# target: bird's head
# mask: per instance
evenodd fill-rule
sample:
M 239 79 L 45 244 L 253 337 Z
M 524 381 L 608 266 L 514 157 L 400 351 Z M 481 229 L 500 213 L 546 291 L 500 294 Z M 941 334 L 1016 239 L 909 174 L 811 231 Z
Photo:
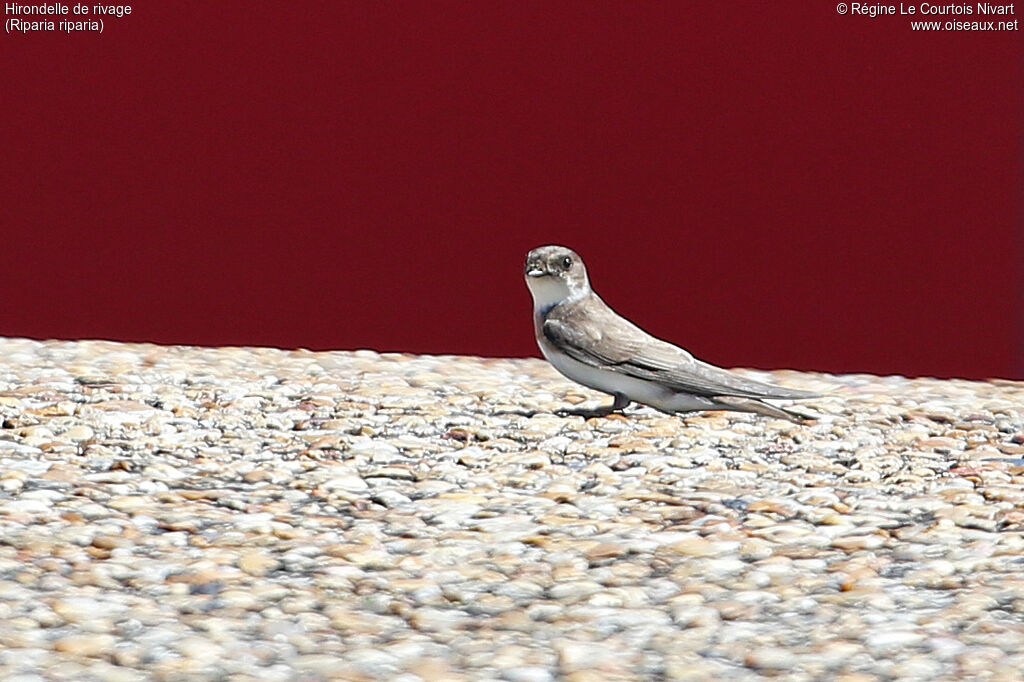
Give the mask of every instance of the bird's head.
M 591 290 L 585 265 L 576 252 L 564 246 L 549 245 L 533 249 L 527 255 L 525 265 L 525 279 L 537 306 L 555 305 L 568 299 L 577 300 L 587 295 Z

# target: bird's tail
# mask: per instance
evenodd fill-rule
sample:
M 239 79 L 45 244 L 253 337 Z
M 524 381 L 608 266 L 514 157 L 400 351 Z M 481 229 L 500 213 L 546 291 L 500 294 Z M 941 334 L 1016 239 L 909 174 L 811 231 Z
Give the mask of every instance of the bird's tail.
M 816 416 L 802 413 L 788 408 L 784 408 L 756 399 L 742 398 L 727 396 L 716 396 L 713 400 L 723 406 L 719 409 L 757 413 L 763 415 L 787 420 L 797 423 L 803 423 L 817 418 Z

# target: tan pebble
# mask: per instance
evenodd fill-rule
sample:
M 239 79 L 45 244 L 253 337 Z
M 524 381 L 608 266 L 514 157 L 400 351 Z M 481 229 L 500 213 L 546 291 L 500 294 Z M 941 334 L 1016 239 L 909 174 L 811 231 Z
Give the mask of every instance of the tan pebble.
M 340 436 L 319 436 L 312 440 L 309 445 L 310 449 L 318 449 L 322 450 L 335 449 L 341 449 L 345 443 Z
M 793 510 L 788 507 L 773 502 L 765 501 L 758 501 L 749 505 L 746 511 L 749 513 L 774 514 L 786 518 L 794 516 Z
M 173 574 L 167 577 L 165 582 L 170 583 L 181 583 L 193 585 L 200 585 L 210 583 L 224 577 L 221 573 L 211 570 Z
M 552 544 L 552 540 L 549 536 L 543 535 L 532 535 L 523 538 L 520 540 L 523 544 L 538 547 L 544 549 L 550 547 Z
M 110 550 L 94 546 L 90 546 L 85 549 L 86 553 L 93 558 L 98 559 L 106 559 L 110 558 Z
M 942 437 L 932 437 L 918 442 L 918 446 L 922 448 L 932 449 L 941 452 L 947 452 L 955 450 L 963 450 L 965 444 L 961 441 L 950 438 Z
M 74 414 L 78 405 L 71 401 L 62 401 L 43 408 L 25 410 L 26 413 L 41 416 L 70 416 Z
M 445 660 L 434 658 L 421 658 L 407 668 L 408 672 L 412 673 L 426 682 L 462 682 L 467 679 L 465 676 L 452 670 L 449 664 Z
M 592 563 L 615 558 L 622 556 L 627 553 L 626 548 L 620 545 L 611 543 L 601 543 L 587 550 L 585 557 Z
M 676 523 L 688 521 L 702 517 L 704 513 L 692 507 L 686 506 L 665 506 L 658 509 L 654 512 L 665 521 Z
M 566 640 L 557 640 L 554 644 L 554 648 L 558 656 L 560 668 L 563 674 L 595 668 L 599 666 L 608 655 L 608 649 L 599 644 Z
M 711 541 L 701 538 L 691 538 L 671 545 L 669 549 L 678 554 L 686 556 L 703 557 L 713 557 L 736 551 L 739 547 L 739 542 L 719 542 Z
M 620 433 L 629 429 L 629 424 L 620 419 L 621 415 L 613 414 L 606 417 L 588 419 L 586 423 L 591 428 L 604 433 Z
M 607 442 L 609 446 L 631 453 L 645 451 L 649 452 L 651 449 L 651 443 L 641 438 L 632 437 L 627 435 L 620 435 L 612 438 Z
M 159 480 L 178 480 L 187 476 L 177 468 L 163 463 L 157 463 L 146 467 L 143 471 L 143 475 Z
M 1024 530 L 1024 512 L 1016 509 L 1010 509 L 998 513 L 995 518 L 999 528 L 1005 531 L 1017 531 Z
M 71 623 L 79 623 L 84 619 L 88 619 L 90 614 L 84 613 L 82 607 L 73 601 L 61 599 L 57 599 L 50 604 L 52 611 L 65 621 Z
M 58 482 L 73 483 L 79 481 L 82 475 L 82 470 L 78 467 L 67 464 L 57 464 L 52 467 L 41 477 L 45 480 Z
M 877 578 L 877 572 L 869 567 L 863 567 L 849 572 L 843 580 L 841 586 L 842 591 L 851 591 L 857 589 L 862 581 L 869 580 Z
M 360 568 L 375 570 L 387 570 L 394 567 L 395 557 L 382 550 L 367 550 L 348 553 L 345 558 Z
M 0 489 L 6 492 L 16 492 L 25 486 L 26 478 L 22 477 L 5 476 L 0 482 Z
M 254 576 L 260 577 L 264 576 L 278 568 L 280 564 L 278 560 L 262 552 L 255 551 L 246 553 L 238 559 L 237 564 L 238 568 L 244 572 Z
M 483 455 L 481 449 L 473 447 L 468 449 L 460 455 L 458 462 L 460 465 L 472 468 L 477 468 L 486 465 L 489 457 Z
M 338 607 L 325 609 L 325 614 L 330 620 L 331 626 L 336 629 L 345 632 L 352 632 L 367 633 L 374 632 L 377 628 L 376 623 L 372 622 L 366 615 L 360 612 Z
M 106 535 L 98 535 L 93 538 L 92 543 L 94 547 L 105 550 L 111 550 L 117 548 L 130 546 L 131 542 L 126 538 L 118 536 Z
M 33 572 L 25 571 L 18 572 L 15 577 L 15 581 L 22 585 L 34 585 L 37 581 L 39 576 Z
M 533 451 L 531 452 L 511 455 L 508 459 L 508 463 L 523 466 L 529 469 L 540 469 L 551 465 L 550 457 L 546 453 L 539 451 Z
M 671 504 L 680 502 L 679 498 L 667 494 L 655 492 L 629 492 L 623 496 L 624 499 L 631 500 L 650 502 Z
M 144 653 L 141 647 L 135 646 L 129 647 L 118 647 L 113 653 L 111 659 L 116 665 L 127 667 L 134 667 L 138 665 L 142 662 Z
M 322 553 L 330 557 L 339 558 L 347 558 L 349 554 L 365 549 L 365 545 L 349 544 L 330 544 L 322 547 Z
M 672 682 L 705 682 L 718 679 L 722 676 L 721 670 L 711 666 L 704 660 L 699 657 L 686 655 L 688 656 L 673 657 L 666 661 L 664 673 L 666 679 Z
M 213 643 L 198 637 L 187 637 L 177 642 L 173 645 L 184 657 L 191 659 L 196 659 L 207 662 L 212 662 L 222 651 L 220 647 Z
M 416 610 L 409 618 L 409 624 L 417 630 L 424 632 L 450 632 L 462 628 L 469 620 L 463 613 L 449 609 L 437 609 L 428 607 Z
M 552 579 L 555 581 L 560 581 L 573 580 L 581 578 L 586 574 L 584 568 L 574 563 L 567 563 L 556 565 L 552 571 Z
M 206 500 L 215 501 L 224 497 L 230 493 L 222 490 L 183 490 L 178 493 L 185 499 L 194 501 L 199 500 Z
M 739 549 L 739 557 L 745 560 L 750 561 L 764 560 L 772 556 L 773 552 L 772 544 L 760 538 L 751 538 L 742 542 Z
M 19 430 L 19 433 L 26 444 L 34 444 L 38 442 L 45 442 L 54 437 L 52 430 L 44 426 L 38 425 L 34 425 Z
M 772 647 L 766 647 L 753 650 L 747 654 L 745 662 L 748 667 L 761 670 L 769 670 L 778 671 L 790 669 L 796 665 L 796 662 L 790 651 L 785 649 Z
M 366 473 L 365 478 L 387 478 L 397 480 L 415 481 L 417 477 L 414 471 L 400 466 L 388 466 L 372 470 Z
M 275 502 L 271 502 L 258 506 L 258 511 L 270 513 L 275 515 L 286 514 L 291 510 L 292 506 L 289 502 L 283 501 L 277 501 Z
M 88 441 L 95 437 L 95 431 L 90 427 L 86 425 L 76 425 L 69 429 L 63 434 L 66 438 L 76 442 Z
M 243 478 L 246 482 L 251 483 L 270 481 L 274 476 L 267 470 L 258 469 L 250 472 L 244 475 Z
M 564 676 L 565 682 L 606 682 L 610 679 L 606 671 L 589 669 L 587 670 L 578 670 Z M 618 679 L 629 679 L 627 678 L 615 678 Z
M 309 533 L 306 529 L 287 526 L 275 526 L 273 530 L 273 535 L 278 538 L 289 540 L 300 538 L 308 537 Z
M 526 612 L 519 610 L 503 612 L 490 621 L 495 629 L 499 631 L 509 631 L 532 632 L 536 627 L 536 623 Z
M 59 652 L 75 656 L 94 657 L 106 655 L 114 648 L 116 641 L 113 636 L 102 634 L 92 635 L 72 635 L 56 640 L 53 644 L 54 649 Z
M 885 544 L 885 539 L 881 536 L 877 534 L 867 534 L 869 535 L 846 536 L 833 539 L 831 545 L 836 548 L 847 550 L 866 550 L 877 549 Z
M 110 508 L 123 512 L 130 512 L 138 509 L 150 504 L 149 498 L 142 495 L 132 495 L 130 496 L 120 496 L 112 498 L 107 504 Z

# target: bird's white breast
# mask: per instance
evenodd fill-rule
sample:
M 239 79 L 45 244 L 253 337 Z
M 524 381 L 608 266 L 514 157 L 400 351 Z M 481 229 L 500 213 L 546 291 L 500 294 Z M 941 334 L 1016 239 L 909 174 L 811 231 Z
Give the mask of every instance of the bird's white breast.
M 533 298 L 535 311 L 547 309 L 570 298 L 570 289 L 562 279 L 550 276 L 540 277 L 531 277 L 527 276 L 526 281 Z

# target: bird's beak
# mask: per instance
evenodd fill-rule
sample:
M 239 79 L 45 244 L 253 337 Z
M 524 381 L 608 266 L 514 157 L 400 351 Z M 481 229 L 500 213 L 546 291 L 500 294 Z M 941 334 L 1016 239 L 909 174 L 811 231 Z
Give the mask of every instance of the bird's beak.
M 529 277 L 540 277 L 544 275 L 544 271 L 539 268 L 533 267 L 527 270 L 526 275 Z

